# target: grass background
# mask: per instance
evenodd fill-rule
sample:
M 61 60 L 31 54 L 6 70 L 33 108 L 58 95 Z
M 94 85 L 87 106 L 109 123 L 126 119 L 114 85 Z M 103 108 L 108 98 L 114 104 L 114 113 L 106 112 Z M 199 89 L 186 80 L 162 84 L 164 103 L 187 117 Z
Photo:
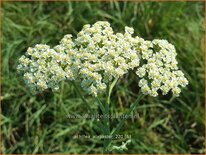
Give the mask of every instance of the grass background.
M 2 118 L 1 127 L 2 131 L 3 145 L 2 149 L 3 153 L 101 153 L 103 141 L 96 139 L 73 139 L 74 134 L 91 135 L 99 135 L 95 129 L 93 121 L 88 119 L 68 119 L 65 115 L 72 114 L 86 114 L 85 107 L 72 86 L 68 83 L 62 83 L 60 91 L 56 93 L 48 92 L 32 96 L 25 85 L 21 76 L 17 74 L 16 69 L 19 57 L 23 54 L 29 46 L 33 46 L 38 43 L 46 43 L 52 46 L 56 45 L 61 38 L 66 34 L 70 33 L 74 35 L 87 23 L 93 23 L 99 20 L 106 20 L 110 22 L 114 30 L 122 32 L 126 25 L 134 27 L 136 34 L 146 39 L 163 38 L 168 40 L 175 45 L 178 53 L 179 66 L 184 72 L 189 81 L 189 86 L 183 90 L 179 98 L 171 98 L 171 94 L 154 98 L 147 96 L 143 101 L 139 103 L 138 107 L 134 114 L 140 116 L 136 119 L 128 119 L 120 134 L 132 135 L 132 142 L 124 153 L 204 153 L 204 149 L 205 145 L 204 140 L 204 113 L 204 86 L 204 15 L 204 2 L 90 2 L 4 2 L 2 10 L 2 31 L 3 35 L 2 42 L 2 94 L 1 98 Z M 136 77 L 133 73 L 129 73 L 118 82 L 112 95 L 112 112 L 120 114 L 124 112 L 128 109 L 130 104 L 134 101 L 139 90 Z M 84 94 L 88 100 L 92 109 L 97 110 L 97 105 L 91 97 Z M 114 145 L 120 145 L 123 139 L 114 140 Z M 114 120 L 113 126 L 115 126 L 118 120 Z

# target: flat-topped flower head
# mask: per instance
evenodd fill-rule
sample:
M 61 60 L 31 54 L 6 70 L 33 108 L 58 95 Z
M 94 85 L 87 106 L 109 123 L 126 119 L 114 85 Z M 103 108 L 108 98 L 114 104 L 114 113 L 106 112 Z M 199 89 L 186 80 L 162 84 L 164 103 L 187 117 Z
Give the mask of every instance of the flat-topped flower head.
M 92 25 L 87 24 L 83 28 L 77 35 L 77 37 L 74 42 L 76 46 L 76 51 L 75 55 L 80 61 L 79 68 L 78 77 L 82 82 L 81 86 L 90 94 L 95 96 L 100 93 L 106 90 L 106 85 L 116 78 L 122 77 L 123 75 L 127 73 L 129 69 L 133 69 L 139 65 L 139 52 L 135 49 L 139 45 L 135 38 L 131 36 L 134 32 L 133 28 L 125 27 L 125 33 L 123 34 L 119 33 L 115 34 L 109 23 L 103 21 L 99 21 Z M 67 48 L 66 45 L 61 43 L 60 45 L 67 50 L 71 48 Z M 63 40 L 66 40 L 65 36 Z
M 139 82 L 139 87 L 140 85 L 142 91 L 144 94 L 148 94 L 155 97 L 158 95 L 158 90 L 161 90 L 163 95 L 166 95 L 171 89 L 172 93 L 176 96 L 180 96 L 179 95 L 181 91 L 180 87 L 185 87 L 188 83 L 187 79 L 185 78 L 183 73 L 182 71 L 178 69 L 177 65 L 178 63 L 176 59 L 176 55 L 177 55 L 175 48 L 172 44 L 171 44 L 167 42 L 169 41 L 156 39 L 151 42 L 148 42 L 149 47 L 146 52 L 144 49 L 142 52 L 142 58 L 143 60 L 141 65 L 142 66 L 137 69 L 136 73 L 141 79 Z
M 176 97 L 181 92 L 180 87 L 184 87 L 189 83 L 177 66 L 176 53 L 174 46 L 165 40 L 159 40 L 147 41 L 137 36 L 133 38 L 134 29 L 126 26 L 124 33 L 114 33 L 108 22 L 104 21 L 99 21 L 92 25 L 88 24 L 84 26 L 82 30 L 77 35 L 77 37 L 72 39 L 72 35 L 68 34 L 63 37 L 59 44 L 52 49 L 48 45 L 38 44 L 33 48 L 28 48 L 26 54 L 19 59 L 19 63 L 18 70 L 24 74 L 24 79 L 33 92 L 43 91 L 44 90 L 50 88 L 54 90 L 58 89 L 59 82 L 66 80 L 76 80 L 81 82 L 82 88 L 90 94 L 96 96 L 101 93 L 104 92 L 111 82 L 125 75 L 130 70 L 135 70 L 140 79 L 139 84 L 143 93 L 148 94 L 154 97 L 158 95 L 158 90 L 161 90 L 164 95 L 168 93 L 171 90 Z
M 57 90 L 59 86 L 59 82 L 64 80 L 68 78 L 73 78 L 73 73 L 68 72 L 71 70 L 70 63 L 70 59 L 67 54 L 63 50 L 56 46 L 56 50 L 52 49 L 47 45 L 41 44 L 36 44 L 34 48 L 30 47 L 27 50 L 26 54 L 22 56 L 19 60 L 19 64 L 17 68 L 19 72 L 23 73 L 25 82 L 26 82 L 29 87 L 32 91 L 34 93 L 50 88 L 54 90 Z M 69 66 L 69 70 L 67 70 L 68 68 Z

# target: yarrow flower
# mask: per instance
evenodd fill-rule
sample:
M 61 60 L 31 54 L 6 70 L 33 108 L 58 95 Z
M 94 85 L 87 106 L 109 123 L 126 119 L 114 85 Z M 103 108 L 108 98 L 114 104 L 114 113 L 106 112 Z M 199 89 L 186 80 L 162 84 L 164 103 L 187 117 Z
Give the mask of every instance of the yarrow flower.
M 178 63 L 176 59 L 176 51 L 174 46 L 167 41 L 165 40 L 160 40 L 156 39 L 151 42 L 148 42 L 149 46 L 148 54 L 147 55 L 147 51 L 142 51 L 142 58 L 143 62 L 139 68 L 137 69 L 136 73 L 140 78 L 139 85 L 141 89 L 144 94 L 148 94 L 155 97 L 158 95 L 158 90 L 161 90 L 163 95 L 165 95 L 171 90 L 173 91 L 172 92 L 175 96 L 179 96 L 180 92 L 181 92 L 180 87 L 185 87 L 188 83 L 187 79 L 185 78 L 183 73 L 182 71 L 178 69 L 177 65 Z
M 81 31 L 77 34 L 77 38 L 73 41 L 76 46 L 76 51 L 75 56 L 79 58 L 80 63 L 79 64 L 78 79 L 80 79 L 82 88 L 90 94 L 95 96 L 99 93 L 103 92 L 106 88 L 108 83 L 109 83 L 115 79 L 121 77 L 129 71 L 127 70 L 133 69 L 139 66 L 140 52 L 136 50 L 139 46 L 140 40 L 136 39 L 131 36 L 134 32 L 133 28 L 125 27 L 125 34 L 118 33 L 114 33 L 108 22 L 100 22 L 95 23 L 94 25 L 85 25 Z M 66 44 L 60 44 L 61 47 L 67 50 L 70 50 L 70 47 L 66 47 Z M 62 40 L 66 40 L 65 36 Z
M 69 34 L 64 36 L 60 43 L 52 49 L 47 45 L 38 44 L 33 48 L 28 48 L 27 52 L 19 60 L 18 70 L 24 74 L 24 79 L 33 92 L 43 91 L 44 90 L 50 88 L 54 90 L 58 89 L 59 82 L 66 80 L 77 80 L 81 82 L 82 88 L 90 94 L 96 96 L 100 93 L 104 92 L 109 84 L 116 79 L 120 78 L 130 70 L 135 70 L 140 79 L 139 84 L 143 93 L 153 96 L 158 96 L 158 90 L 162 91 L 165 96 L 171 89 L 174 95 L 178 96 L 180 92 L 180 86 L 185 87 L 188 83 L 188 82 L 183 73 L 177 67 L 177 62 L 175 58 L 176 54 L 174 46 L 170 44 L 165 40 L 160 40 L 146 41 L 138 36 L 132 37 L 134 29 L 129 27 L 125 27 L 125 33 L 114 33 L 108 22 L 99 21 L 92 25 L 87 24 L 83 28 L 77 35 L 77 38 L 72 40 L 72 35 Z
M 70 70 L 72 70 L 72 66 L 70 63 L 71 59 L 68 54 L 63 51 L 62 51 L 57 47 L 55 47 L 56 50 L 52 49 L 47 45 L 42 44 L 38 44 L 33 48 L 29 47 L 27 50 L 26 54 L 22 56 L 19 60 L 20 63 L 17 68 L 19 72 L 23 73 L 24 75 L 24 80 L 33 93 L 38 93 L 36 92 L 42 91 L 49 88 L 56 90 L 59 88 L 59 82 L 60 82 L 66 79 L 72 79 L 74 76 L 74 72 Z

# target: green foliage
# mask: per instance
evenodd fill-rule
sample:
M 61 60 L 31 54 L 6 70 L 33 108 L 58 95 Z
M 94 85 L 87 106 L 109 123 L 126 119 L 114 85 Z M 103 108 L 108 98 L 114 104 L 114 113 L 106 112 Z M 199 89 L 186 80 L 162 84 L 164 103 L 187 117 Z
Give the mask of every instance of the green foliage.
M 27 47 L 32 46 L 38 43 L 45 43 L 52 46 L 57 44 L 60 39 L 66 34 L 70 33 L 75 35 L 82 27 L 86 23 L 93 23 L 100 20 L 105 20 L 109 21 L 115 31 L 123 31 L 126 25 L 134 27 L 136 34 L 146 39 L 161 38 L 166 39 L 176 46 L 178 54 L 177 58 L 179 62 L 179 66 L 184 72 L 189 81 L 189 86 L 183 90 L 179 98 L 171 98 L 171 95 L 156 97 L 158 98 L 146 97 L 138 106 L 134 114 L 139 116 L 134 119 L 127 119 L 121 133 L 123 135 L 131 135 L 131 142 L 123 153 L 204 153 L 204 113 L 204 86 L 204 15 L 204 2 L 90 2 L 4 2 L 2 12 L 3 35 L 2 42 L 2 94 L 1 98 L 2 104 L 2 124 L 3 152 L 7 153 L 102 153 L 103 140 L 92 138 L 85 138 L 73 139 L 74 135 L 98 135 L 99 133 L 94 124 L 94 120 L 88 119 L 68 119 L 67 114 L 81 115 L 87 113 L 85 106 L 70 83 L 62 83 L 60 91 L 55 93 L 49 91 L 32 96 L 22 80 L 22 77 L 16 73 L 16 67 L 18 62 L 18 58 L 26 51 Z M 131 103 L 135 101 L 139 90 L 137 82 L 137 77 L 132 73 L 119 80 L 112 95 L 111 106 L 112 113 L 117 114 L 121 114 L 128 110 Z M 92 110 L 97 111 L 97 104 L 95 100 L 89 96 L 85 96 Z M 119 146 L 128 139 L 115 139 L 112 144 Z M 112 121 L 112 126 L 117 126 L 118 119 Z M 121 153 L 114 150 L 113 153 Z

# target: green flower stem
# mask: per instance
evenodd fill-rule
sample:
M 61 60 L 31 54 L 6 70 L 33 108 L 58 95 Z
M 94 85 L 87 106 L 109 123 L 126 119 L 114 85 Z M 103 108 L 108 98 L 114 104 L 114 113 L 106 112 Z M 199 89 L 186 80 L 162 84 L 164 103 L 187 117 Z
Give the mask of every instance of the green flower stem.
M 109 90 L 108 88 L 107 102 L 108 106 L 110 103 L 110 99 L 111 93 L 118 79 L 117 77 L 111 84 L 112 85 L 108 86 Z
M 140 92 L 139 91 L 137 99 L 135 101 L 131 106 L 128 112 L 127 112 L 123 115 L 130 115 L 136 108 L 136 107 L 139 103 L 139 101 L 146 95 L 144 95 Z M 120 121 L 116 128 L 112 131 L 111 135 L 114 135 L 118 133 L 124 124 L 125 120 L 126 119 L 122 119 L 121 123 Z
M 104 106 L 105 111 L 103 113 L 106 118 L 106 127 L 108 132 L 107 133 L 108 137 L 109 136 L 111 131 L 110 130 L 110 100 L 112 91 L 115 85 L 118 80 L 118 78 L 117 78 L 110 84 L 108 84 L 107 88 L 108 88 L 107 92 L 107 96 L 105 106 L 104 104 L 105 108 Z M 109 153 L 109 149 L 108 149 L 111 142 L 111 139 L 109 138 L 105 138 L 104 141 L 104 148 L 103 153 L 105 154 Z
M 108 95 L 106 104 L 105 105 L 105 110 L 103 114 L 105 118 L 106 116 L 105 120 L 106 122 L 105 126 L 106 124 L 107 131 L 106 135 L 110 135 L 110 120 L 109 116 L 110 112 L 109 109 L 109 105 L 110 99 L 108 99 L 109 95 Z M 106 154 L 104 153 L 109 153 L 108 150 L 109 152 L 108 147 L 109 145 L 111 140 L 109 138 L 105 138 L 104 141 L 104 149 L 103 153 Z

